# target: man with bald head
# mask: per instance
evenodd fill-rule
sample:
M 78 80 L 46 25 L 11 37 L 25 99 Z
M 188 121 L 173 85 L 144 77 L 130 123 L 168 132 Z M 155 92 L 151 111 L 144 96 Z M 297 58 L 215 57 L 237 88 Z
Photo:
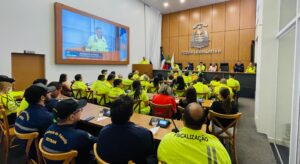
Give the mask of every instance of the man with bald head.
M 184 127 L 179 130 L 178 134 L 173 132 L 168 134 L 162 139 L 158 148 L 158 160 L 168 163 L 187 163 L 192 164 L 197 163 L 210 164 L 214 163 L 231 164 L 230 158 L 226 150 L 219 140 L 214 136 L 201 131 L 202 124 L 204 123 L 205 119 L 203 116 L 203 108 L 197 103 L 190 103 L 186 108 L 183 115 Z

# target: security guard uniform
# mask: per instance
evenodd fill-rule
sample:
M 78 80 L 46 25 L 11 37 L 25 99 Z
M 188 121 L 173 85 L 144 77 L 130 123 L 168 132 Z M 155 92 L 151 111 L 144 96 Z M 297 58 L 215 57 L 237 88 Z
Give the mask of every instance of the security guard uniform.
M 141 91 L 143 92 L 139 95 L 139 99 L 141 100 L 140 109 L 140 111 L 138 111 L 138 107 L 135 111 L 135 112 L 143 114 L 149 114 L 150 112 L 150 106 L 145 106 L 145 102 L 148 102 L 149 100 L 149 98 L 146 92 L 145 91 Z M 134 98 L 134 95 L 135 91 L 132 91 L 127 94 L 132 98 Z M 135 109 L 135 108 L 137 104 L 135 104 L 133 108 Z
M 84 98 L 88 95 L 86 95 L 87 86 L 81 81 L 75 81 L 72 85 L 72 89 L 80 89 L 81 91 L 81 97 Z M 77 95 L 77 90 L 75 93 L 73 90 L 73 94 L 76 95 Z M 74 97 L 77 99 L 79 99 L 79 97 Z
M 211 93 L 207 85 L 204 84 L 200 82 L 198 82 L 192 86 L 195 88 L 195 89 L 197 93 L 207 93 L 207 98 L 209 98 Z M 202 96 L 197 96 L 197 98 L 205 98 Z
M 225 164 L 231 164 L 230 156 L 228 155 L 227 151 L 221 143 L 218 138 L 212 135 L 205 133 L 200 130 L 195 130 L 185 127 L 181 128 L 180 132 L 176 133 L 172 132 L 164 136 L 159 145 L 158 150 L 158 160 L 171 164 L 175 163 L 178 164 L 187 164 L 185 163 L 193 164 L 197 164 L 201 163 L 206 164 L 216 163 Z

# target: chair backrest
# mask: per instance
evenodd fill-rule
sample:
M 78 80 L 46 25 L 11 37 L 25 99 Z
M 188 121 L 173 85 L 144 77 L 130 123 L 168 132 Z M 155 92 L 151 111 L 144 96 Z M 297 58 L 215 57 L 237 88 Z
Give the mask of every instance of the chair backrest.
M 8 135 L 5 137 L 9 137 L 10 136 L 9 131 L 9 124 L 7 116 L 3 105 L 1 103 L 0 105 L 0 126 L 2 133 L 3 131 L 5 135 Z
M 27 161 L 31 160 L 29 158 L 30 149 L 33 142 L 34 143 L 37 155 L 38 161 L 39 164 L 42 162 L 40 152 L 38 148 L 38 139 L 39 133 L 37 132 L 27 133 L 25 134 L 19 133 L 15 131 L 16 137 L 22 140 L 26 140 L 26 144 L 27 142 L 25 149 L 26 157 Z
M 93 150 L 96 160 L 98 164 L 108 164 L 108 163 L 101 159 L 102 158 L 98 155 L 97 150 L 97 144 L 96 142 L 93 146 Z M 127 164 L 133 164 L 135 163 L 131 160 L 127 162 L 129 163 Z
M 62 153 L 51 153 L 47 152 L 44 150 L 42 144 L 43 140 L 42 138 L 39 142 L 39 149 L 41 153 L 45 163 L 47 163 L 46 160 L 47 158 L 47 160 L 56 161 L 63 161 L 63 164 L 68 164 L 70 163 L 75 164 L 75 158 L 77 157 L 78 153 L 76 150 L 72 150 L 68 152 Z
M 85 90 L 88 102 L 93 103 L 94 101 L 94 91 L 92 90 L 87 90 L 86 92 Z
M 197 97 L 203 97 L 204 99 L 208 99 L 208 93 L 196 93 L 197 95 Z
M 156 104 L 152 102 L 150 102 L 150 107 L 151 107 L 153 111 L 153 115 L 156 116 L 166 118 L 170 118 L 170 115 L 173 115 L 172 106 L 173 108 L 172 104 L 168 104 L 164 105 Z M 162 109 L 164 111 L 163 114 L 158 113 L 158 110 L 156 109 Z
M 136 111 L 137 109 L 138 113 L 141 113 L 141 102 L 143 102 L 139 99 L 138 99 L 134 100 L 133 112 L 134 111 Z
M 110 101 L 111 102 L 112 102 L 118 98 L 119 97 L 108 96 Z
M 216 137 L 220 138 L 235 139 L 236 127 L 238 121 L 242 114 L 241 113 L 233 114 L 222 114 L 214 112 L 213 111 L 209 110 L 209 112 L 212 124 L 212 132 Z M 218 119 L 225 119 L 232 120 L 232 122 L 228 125 L 225 128 Z M 215 128 L 215 124 L 218 128 L 219 126 L 221 129 L 220 131 L 216 131 Z M 233 132 L 231 134 L 228 130 L 229 128 L 233 128 Z
M 76 99 L 81 99 L 82 97 L 81 91 L 83 90 L 79 89 L 72 89 L 73 97 Z
M 100 97 L 98 102 L 96 103 L 100 105 L 101 105 L 101 102 L 104 102 L 105 105 L 106 101 L 106 94 L 97 94 L 95 95 Z

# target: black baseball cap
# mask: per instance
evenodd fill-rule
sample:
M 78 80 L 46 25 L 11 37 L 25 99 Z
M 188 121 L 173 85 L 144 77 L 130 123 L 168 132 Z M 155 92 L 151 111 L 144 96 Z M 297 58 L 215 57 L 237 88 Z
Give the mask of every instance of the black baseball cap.
M 5 75 L 0 75 L 0 82 L 7 82 L 12 83 L 16 81 L 14 79 L 9 77 Z
M 70 115 L 79 109 L 82 108 L 87 105 L 87 100 L 81 99 L 83 100 L 78 100 L 78 101 L 72 98 L 68 99 L 66 99 L 58 102 L 53 110 L 53 112 L 57 118 L 58 119 L 60 120 L 65 119 Z
M 48 93 L 56 90 L 56 87 L 52 86 L 51 87 L 47 87 L 47 86 L 41 83 L 36 83 L 38 84 L 34 84 L 29 87 L 25 90 L 24 96 L 26 100 L 29 104 L 33 104 L 37 103 L 41 96 L 46 95 Z

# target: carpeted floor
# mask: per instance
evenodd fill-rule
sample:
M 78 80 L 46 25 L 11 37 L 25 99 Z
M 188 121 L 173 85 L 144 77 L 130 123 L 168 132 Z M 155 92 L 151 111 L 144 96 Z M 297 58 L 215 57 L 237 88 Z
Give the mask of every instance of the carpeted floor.
M 276 164 L 276 161 L 266 135 L 257 133 L 254 121 L 254 99 L 239 98 L 239 109 L 243 114 L 239 122 L 237 134 L 237 146 L 238 164 Z M 9 164 L 20 164 L 25 163 L 23 153 L 17 148 L 13 148 L 15 149 L 11 149 L 8 161 Z M 2 155 L 0 157 L 0 164 L 3 159 Z M 0 148 L 0 154 L 2 154 L 2 151 Z
M 276 164 L 276 161 L 270 145 L 269 143 L 266 135 L 262 134 L 256 132 L 256 129 L 254 117 L 254 99 L 239 98 L 239 110 L 242 114 L 242 116 L 240 120 L 238 125 L 237 138 L 237 150 L 238 160 L 239 164 Z

